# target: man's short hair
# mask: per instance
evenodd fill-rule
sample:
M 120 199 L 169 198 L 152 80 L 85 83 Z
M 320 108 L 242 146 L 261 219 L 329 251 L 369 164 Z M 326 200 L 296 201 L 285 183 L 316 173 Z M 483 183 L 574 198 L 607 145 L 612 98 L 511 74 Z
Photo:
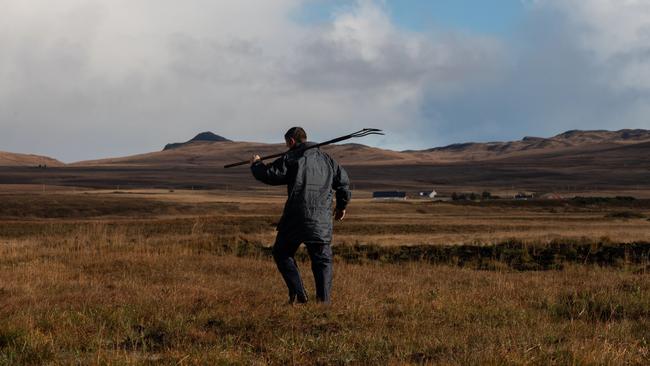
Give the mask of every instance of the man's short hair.
M 285 139 L 288 140 L 292 138 L 298 143 L 302 143 L 306 142 L 307 138 L 306 132 L 305 132 L 303 128 L 299 127 L 291 127 L 285 134 Z

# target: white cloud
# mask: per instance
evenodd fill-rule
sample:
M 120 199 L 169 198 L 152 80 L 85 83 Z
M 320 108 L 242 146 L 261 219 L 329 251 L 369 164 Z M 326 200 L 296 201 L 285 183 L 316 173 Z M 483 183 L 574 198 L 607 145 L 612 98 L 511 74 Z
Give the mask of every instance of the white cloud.
M 394 24 L 381 1 L 361 0 L 334 13 L 329 23 L 312 25 L 294 23 L 289 15 L 308 0 L 242 0 L 235 2 L 204 0 L 56 0 L 0 0 L 0 150 L 44 153 L 69 161 L 161 149 L 164 143 L 191 137 L 194 133 L 209 130 L 236 139 L 279 141 L 286 127 L 303 124 L 315 139 L 323 139 L 359 127 L 379 127 L 391 131 L 391 139 L 381 142 L 390 147 L 424 147 L 470 139 L 508 138 L 556 132 L 561 128 L 648 127 L 645 117 L 650 86 L 648 38 L 650 21 L 647 1 L 565 0 L 537 0 L 515 36 L 501 39 L 469 33 L 405 31 Z M 613 121 L 614 116 L 624 116 L 625 120 Z
M 605 77 L 615 88 L 650 91 L 650 2 L 643 0 L 550 0 L 538 2 L 537 6 L 550 6 L 560 10 L 565 14 L 572 24 L 572 28 L 582 47 L 593 55 L 606 73 L 600 77 Z
M 496 41 L 476 37 L 415 34 L 396 29 L 379 2 L 365 0 L 335 14 L 330 24 L 318 26 L 297 25 L 287 15 L 301 3 L 297 0 L 219 2 L 203 0 L 181 2 L 168 0 L 59 0 L 55 2 L 28 0 L 5 0 L 0 18 L 0 75 L 3 87 L 0 96 L 0 120 L 6 133 L 0 139 L 2 149 L 46 153 L 68 160 L 130 153 L 159 148 L 164 142 L 186 138 L 198 131 L 209 130 L 235 138 L 277 140 L 288 126 L 302 124 L 317 137 L 325 138 L 356 127 L 375 126 L 394 130 L 397 135 L 416 126 L 422 97 L 426 90 L 444 93 L 460 90 L 482 78 L 501 52 Z
M 650 128 L 647 112 L 650 104 L 650 89 L 649 2 L 645 0 L 526 0 L 527 11 L 519 26 L 510 34 L 506 43 L 508 56 L 503 66 L 505 70 L 500 80 L 446 100 L 431 98 L 424 105 L 426 115 L 439 122 L 429 129 L 451 142 L 473 140 L 479 141 L 516 139 L 526 135 L 548 136 L 569 129 L 599 129 Z

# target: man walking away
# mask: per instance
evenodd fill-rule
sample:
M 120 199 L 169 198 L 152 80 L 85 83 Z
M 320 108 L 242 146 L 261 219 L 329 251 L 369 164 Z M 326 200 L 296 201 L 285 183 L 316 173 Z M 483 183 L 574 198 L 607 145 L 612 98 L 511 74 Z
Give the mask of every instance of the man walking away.
M 334 216 L 335 220 L 343 220 L 351 195 L 348 176 L 345 170 L 331 157 L 317 148 L 302 150 L 316 143 L 306 141 L 307 137 L 305 131 L 299 127 L 292 127 L 285 135 L 285 141 L 289 150 L 287 154 L 268 165 L 264 164 L 258 155 L 251 157 L 251 170 L 254 177 L 265 184 L 274 185 L 286 185 L 288 197 L 284 207 L 283 214 L 277 226 L 278 231 L 272 252 L 278 268 L 289 290 L 289 302 L 307 303 L 308 299 L 294 256 L 302 242 L 306 245 L 310 257 L 312 271 L 314 276 L 318 301 L 329 304 L 332 281 L 332 255 L 331 244 L 333 227 L 332 216 L 333 191 L 335 192 L 336 204 Z

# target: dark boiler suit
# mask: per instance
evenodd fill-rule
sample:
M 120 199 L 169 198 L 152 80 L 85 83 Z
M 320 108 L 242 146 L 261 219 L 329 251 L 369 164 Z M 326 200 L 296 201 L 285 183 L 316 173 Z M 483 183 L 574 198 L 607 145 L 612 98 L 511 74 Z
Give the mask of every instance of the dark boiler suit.
M 290 301 L 297 297 L 298 301 L 303 302 L 308 300 L 294 256 L 301 243 L 306 245 L 311 261 L 311 267 L 314 275 L 318 301 L 329 302 L 332 280 L 332 255 L 331 244 L 333 227 L 332 212 L 332 203 L 335 195 L 337 209 L 344 210 L 351 198 L 348 174 L 332 157 L 317 148 L 301 151 L 303 147 L 314 145 L 309 142 L 297 145 L 284 156 L 267 165 L 261 162 L 256 162 L 251 166 L 252 174 L 257 180 L 270 185 L 286 185 L 288 197 L 280 220 L 277 227 L 277 234 L 273 249 L 273 255 L 278 268 L 289 290 Z

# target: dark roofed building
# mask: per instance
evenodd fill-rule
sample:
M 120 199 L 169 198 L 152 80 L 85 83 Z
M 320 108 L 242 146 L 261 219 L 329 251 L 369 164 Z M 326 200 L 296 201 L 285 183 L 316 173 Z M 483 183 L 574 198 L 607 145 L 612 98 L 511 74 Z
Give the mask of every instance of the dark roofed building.
M 404 200 L 407 198 L 406 193 L 407 192 L 393 191 L 380 191 L 376 192 L 373 192 L 373 199 L 389 199 L 400 200 Z

